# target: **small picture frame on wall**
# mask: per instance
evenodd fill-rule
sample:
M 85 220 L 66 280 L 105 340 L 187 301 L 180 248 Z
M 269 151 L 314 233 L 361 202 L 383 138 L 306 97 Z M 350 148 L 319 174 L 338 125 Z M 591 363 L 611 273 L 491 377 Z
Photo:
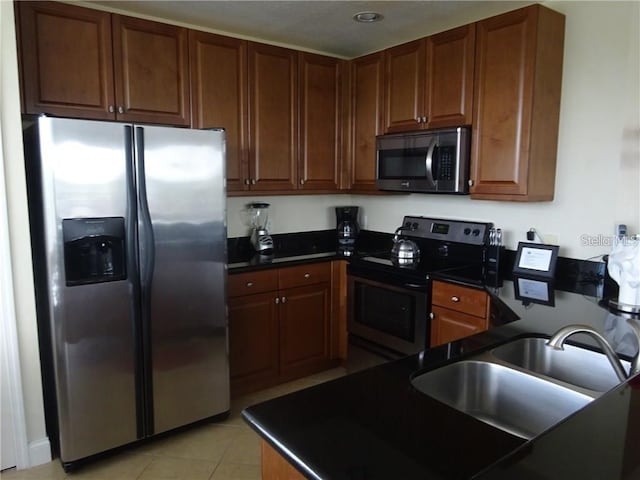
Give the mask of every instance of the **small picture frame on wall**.
M 513 273 L 519 275 L 538 277 L 550 278 L 554 277 L 559 247 L 556 245 L 549 245 L 523 242 L 519 242 L 515 261 L 513 269 Z

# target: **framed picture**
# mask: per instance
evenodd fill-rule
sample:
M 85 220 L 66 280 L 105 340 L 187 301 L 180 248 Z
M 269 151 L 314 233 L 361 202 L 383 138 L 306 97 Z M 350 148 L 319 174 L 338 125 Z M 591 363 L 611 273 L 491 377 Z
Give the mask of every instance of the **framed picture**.
M 534 303 L 551 306 L 555 306 L 555 294 L 553 284 L 551 281 L 547 280 L 536 279 L 514 276 L 513 280 L 514 288 L 515 298 L 522 301 L 526 304 Z
M 548 245 L 532 243 L 519 242 L 515 261 L 512 273 L 532 277 L 536 277 L 553 278 L 557 260 L 559 247 L 555 245 Z

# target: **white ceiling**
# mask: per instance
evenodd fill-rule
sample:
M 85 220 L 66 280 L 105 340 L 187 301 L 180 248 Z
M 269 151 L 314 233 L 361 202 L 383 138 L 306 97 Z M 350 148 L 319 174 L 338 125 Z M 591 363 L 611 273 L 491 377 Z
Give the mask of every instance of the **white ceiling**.
M 234 36 L 261 40 L 267 43 L 280 44 L 340 57 L 352 58 L 517 8 L 534 2 L 528 1 L 441 0 L 387 1 L 341 1 L 337 0 L 317 1 L 287 1 L 271 0 L 253 1 L 235 0 L 217 1 L 117 0 L 87 0 L 81 3 L 103 6 L 110 10 L 153 17 Z M 351 19 L 355 13 L 371 10 L 380 13 L 385 17 L 380 23 L 360 24 Z

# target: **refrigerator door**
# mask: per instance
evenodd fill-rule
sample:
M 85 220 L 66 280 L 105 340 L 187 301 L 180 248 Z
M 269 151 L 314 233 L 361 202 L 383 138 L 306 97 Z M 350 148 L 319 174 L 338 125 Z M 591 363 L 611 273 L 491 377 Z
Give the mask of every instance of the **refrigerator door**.
M 45 328 L 51 335 L 46 348 L 52 355 L 61 461 L 66 463 L 134 441 L 138 436 L 136 417 L 136 346 L 134 322 L 135 258 L 126 252 L 126 244 L 135 243 L 134 229 L 127 228 L 135 214 L 135 201 L 127 187 L 127 165 L 126 144 L 131 145 L 132 128 L 111 123 L 40 117 L 35 142 L 40 155 L 27 156 L 28 166 L 38 185 L 30 187 L 30 193 L 37 190 L 37 195 L 30 196 L 32 221 L 40 211 L 39 227 L 31 234 L 42 238 L 43 262 L 37 266 L 36 277 L 46 274 L 46 285 L 49 321 Z
M 150 383 L 145 386 L 153 406 L 152 417 L 147 419 L 153 426 L 153 433 L 159 433 L 221 413 L 229 410 L 226 296 L 226 210 L 224 180 L 225 149 L 224 132 L 147 126 L 135 128 L 135 136 L 139 206 L 139 230 L 143 329 L 147 332 L 147 368 L 151 370 Z

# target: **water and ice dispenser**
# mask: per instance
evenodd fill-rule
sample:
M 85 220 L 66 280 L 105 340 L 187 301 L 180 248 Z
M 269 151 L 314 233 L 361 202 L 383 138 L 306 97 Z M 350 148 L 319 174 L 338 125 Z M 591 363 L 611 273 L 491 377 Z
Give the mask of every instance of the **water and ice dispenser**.
M 105 218 L 85 218 L 63 219 L 64 261 L 65 267 L 66 285 L 71 286 L 105 282 L 126 279 L 127 274 L 126 269 L 125 238 L 124 217 L 107 217 Z

